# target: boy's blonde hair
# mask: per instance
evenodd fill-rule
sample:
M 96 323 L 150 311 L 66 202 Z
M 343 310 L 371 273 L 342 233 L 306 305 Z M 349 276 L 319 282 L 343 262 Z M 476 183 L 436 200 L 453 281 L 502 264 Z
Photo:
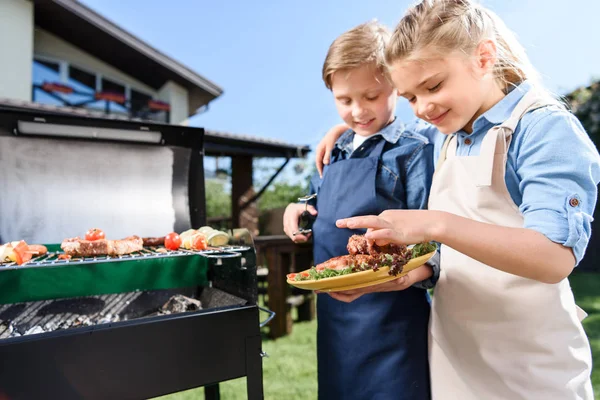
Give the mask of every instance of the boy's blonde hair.
M 332 86 L 332 78 L 334 73 L 341 70 L 346 70 L 360 67 L 366 64 L 374 64 L 387 78 L 387 71 L 385 67 L 385 48 L 389 41 L 390 37 L 390 31 L 383 25 L 374 20 L 367 23 L 362 24 L 344 33 L 334 40 L 330 46 L 323 66 L 322 73 L 323 80 L 327 88 L 331 90 Z
M 506 91 L 512 86 L 516 86 L 526 79 L 539 83 L 538 73 L 531 64 L 523 48 L 514 35 L 496 14 L 470 0 L 423 0 L 418 4 L 410 8 L 396 27 L 386 51 L 386 62 L 390 64 L 395 61 L 411 59 L 421 50 L 425 49 L 443 54 L 453 50 L 458 50 L 471 55 L 481 41 L 487 39 L 493 40 L 497 49 L 497 59 L 494 69 L 495 77 L 502 88 Z

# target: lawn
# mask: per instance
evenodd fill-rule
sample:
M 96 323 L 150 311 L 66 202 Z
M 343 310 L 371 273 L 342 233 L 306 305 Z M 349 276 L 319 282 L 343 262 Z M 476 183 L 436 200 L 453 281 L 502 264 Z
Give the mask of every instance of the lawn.
M 263 348 L 270 356 L 263 361 L 265 399 L 313 400 L 317 398 L 315 340 L 316 322 L 294 323 L 293 332 L 290 336 L 273 341 L 265 339 L 263 343 Z M 584 321 L 584 327 L 590 340 L 594 357 L 594 368 L 592 378 L 596 400 L 600 400 L 600 363 L 600 274 L 586 273 L 578 273 L 569 278 L 579 306 L 583 308 L 589 315 Z M 221 399 L 226 400 L 241 400 L 246 399 L 246 392 L 245 379 L 238 379 L 221 384 Z M 199 388 L 162 397 L 161 400 L 182 400 L 203 399 L 203 389 Z

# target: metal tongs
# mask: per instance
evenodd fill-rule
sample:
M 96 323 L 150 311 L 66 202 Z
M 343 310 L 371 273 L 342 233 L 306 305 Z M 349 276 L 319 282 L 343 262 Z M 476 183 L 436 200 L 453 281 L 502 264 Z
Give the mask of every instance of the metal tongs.
M 300 216 L 298 222 L 298 227 L 299 227 L 298 231 L 292 233 L 294 236 L 299 234 L 306 235 L 312 233 L 312 226 L 317 216 L 314 216 L 307 210 L 309 201 L 317 198 L 317 194 L 313 194 L 311 195 L 305 196 L 298 198 L 298 201 L 305 203 L 305 209 Z

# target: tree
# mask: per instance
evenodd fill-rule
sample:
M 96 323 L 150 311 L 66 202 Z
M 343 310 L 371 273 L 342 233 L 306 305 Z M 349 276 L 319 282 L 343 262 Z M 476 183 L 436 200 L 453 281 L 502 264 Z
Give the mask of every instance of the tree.
M 299 197 L 307 195 L 308 189 L 306 185 L 302 184 L 273 183 L 270 188 L 266 190 L 258 200 L 259 206 L 259 210 L 262 211 L 282 207 L 284 207 L 291 202 L 297 202 Z
M 600 145 L 600 81 L 596 81 L 589 86 L 579 88 L 566 96 L 566 97 L 570 104 L 573 112 L 581 122 L 590 136 L 597 146 Z
M 225 190 L 225 182 L 221 182 L 213 179 L 208 179 L 205 181 L 206 203 L 206 212 L 208 218 L 215 217 L 231 217 L 231 194 Z

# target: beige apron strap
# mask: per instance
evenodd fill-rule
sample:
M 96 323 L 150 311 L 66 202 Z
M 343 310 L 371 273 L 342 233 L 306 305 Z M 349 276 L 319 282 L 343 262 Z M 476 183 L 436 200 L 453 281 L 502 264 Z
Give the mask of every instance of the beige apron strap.
M 438 171 L 441 166 L 447 158 L 447 153 L 449 149 L 450 142 L 451 142 L 453 137 L 455 137 L 455 134 L 451 134 L 446 137 L 439 156 L 438 161 L 437 161 L 435 170 Z M 454 152 L 456 151 L 456 143 L 453 144 Z
M 531 90 L 524 95 L 515 108 L 508 119 L 500 125 L 492 127 L 483 139 L 480 150 L 480 164 L 476 172 L 475 170 L 476 184 L 478 187 L 487 186 L 491 186 L 494 162 L 494 158 L 496 153 L 506 154 L 510 145 L 514 131 L 523 115 L 532 110 L 554 103 L 542 97 L 536 90 Z M 501 147 L 498 150 L 499 143 Z

